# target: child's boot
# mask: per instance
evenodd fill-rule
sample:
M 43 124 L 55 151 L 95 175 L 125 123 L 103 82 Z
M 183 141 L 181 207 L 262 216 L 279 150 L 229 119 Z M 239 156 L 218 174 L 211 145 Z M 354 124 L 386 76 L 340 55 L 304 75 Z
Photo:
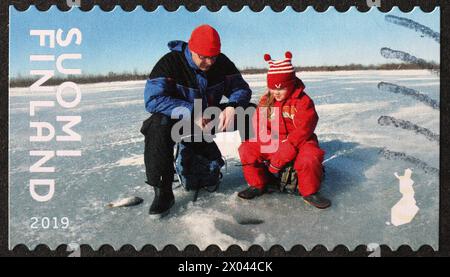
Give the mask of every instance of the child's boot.
M 317 193 L 309 195 L 303 198 L 305 202 L 317 208 L 321 209 L 325 209 L 331 206 L 331 201 L 322 196 L 317 192 Z
M 240 198 L 247 199 L 252 199 L 256 197 L 260 196 L 264 194 L 264 190 L 263 189 L 259 189 L 255 187 L 249 186 L 249 187 L 242 191 L 238 193 L 238 195 Z

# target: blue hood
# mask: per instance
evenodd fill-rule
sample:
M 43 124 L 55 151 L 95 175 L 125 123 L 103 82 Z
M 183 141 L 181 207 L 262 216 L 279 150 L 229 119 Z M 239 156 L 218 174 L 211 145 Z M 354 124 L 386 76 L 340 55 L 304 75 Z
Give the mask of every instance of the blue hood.
M 175 41 L 170 41 L 168 44 L 169 49 L 172 51 L 174 51 L 181 52 L 184 45 L 187 45 L 187 43 L 183 41 L 177 40 L 173 40 Z
M 181 52 L 183 51 L 183 47 L 185 47 L 184 54 L 185 57 L 190 67 L 197 71 L 201 71 L 193 61 L 191 52 L 190 52 L 186 42 L 178 40 L 173 40 L 175 41 L 170 41 L 168 44 L 169 49 L 172 51 Z

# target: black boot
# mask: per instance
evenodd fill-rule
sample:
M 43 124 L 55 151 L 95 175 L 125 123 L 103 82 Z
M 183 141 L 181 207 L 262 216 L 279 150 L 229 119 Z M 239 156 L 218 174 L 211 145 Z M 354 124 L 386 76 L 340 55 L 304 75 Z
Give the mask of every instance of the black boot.
M 317 208 L 321 209 L 325 209 L 331 206 L 331 201 L 325 198 L 318 193 L 314 193 L 316 194 L 309 195 L 303 198 L 305 202 Z
M 249 187 L 242 191 L 238 193 L 238 195 L 240 198 L 247 199 L 252 199 L 256 197 L 260 196 L 264 194 L 264 190 L 256 188 L 256 187 L 249 186 Z
M 155 194 L 154 199 L 150 207 L 149 211 L 149 215 L 153 218 L 161 218 L 165 216 L 170 212 L 170 208 L 174 205 L 175 201 L 174 196 L 171 185 L 169 186 L 171 187 L 162 187 L 160 188 L 155 186 L 154 188 Z

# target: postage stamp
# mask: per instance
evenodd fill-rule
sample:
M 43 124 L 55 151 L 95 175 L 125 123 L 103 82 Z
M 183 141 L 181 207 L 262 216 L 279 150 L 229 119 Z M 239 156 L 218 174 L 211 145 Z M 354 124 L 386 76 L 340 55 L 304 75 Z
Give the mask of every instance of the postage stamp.
M 53 249 L 64 243 L 74 250 L 84 243 L 96 249 L 107 243 L 116 249 L 128 243 L 138 249 L 150 244 L 159 249 L 170 244 L 180 249 L 193 244 L 202 249 L 215 244 L 223 250 L 234 244 L 245 250 L 255 244 L 266 250 L 276 244 L 288 249 L 301 244 L 308 250 L 320 244 L 330 249 L 342 244 L 350 249 L 366 244 L 373 252 L 381 244 L 394 249 L 405 244 L 415 250 L 426 244 L 437 250 L 439 242 L 440 58 L 440 8 L 428 13 L 416 8 L 407 13 L 395 8 L 385 14 L 375 8 L 364 14 L 353 8 L 341 13 L 332 8 L 320 14 L 311 7 L 300 13 L 288 8 L 278 13 L 268 8 L 256 13 L 247 7 L 235 13 L 226 8 L 213 13 L 204 7 L 193 13 L 182 7 L 173 12 L 160 7 L 150 13 L 139 7 L 129 13 L 118 7 L 108 12 L 96 7 L 86 13 L 75 7 L 65 12 L 53 7 L 44 12 L 32 6 L 23 12 L 10 7 L 9 64 L 9 248 L 22 244 L 32 249 L 42 243 Z

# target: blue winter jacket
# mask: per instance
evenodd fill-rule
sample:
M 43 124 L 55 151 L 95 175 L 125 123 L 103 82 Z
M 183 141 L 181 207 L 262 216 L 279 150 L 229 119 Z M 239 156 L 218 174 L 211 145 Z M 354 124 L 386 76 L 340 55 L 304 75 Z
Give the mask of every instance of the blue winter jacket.
M 144 97 L 146 110 L 151 113 L 160 113 L 177 118 L 183 115 L 178 113 L 177 107 L 186 107 L 191 113 L 194 105 L 194 99 L 202 99 L 202 110 L 209 106 L 216 106 L 221 102 L 222 96 L 226 96 L 229 100 L 227 105 L 232 106 L 247 106 L 250 100 L 252 92 L 236 67 L 224 54 L 220 54 L 211 68 L 206 72 L 201 71 L 194 63 L 186 42 L 180 41 L 171 41 L 168 45 L 171 51 L 162 57 L 154 67 L 145 86 Z

